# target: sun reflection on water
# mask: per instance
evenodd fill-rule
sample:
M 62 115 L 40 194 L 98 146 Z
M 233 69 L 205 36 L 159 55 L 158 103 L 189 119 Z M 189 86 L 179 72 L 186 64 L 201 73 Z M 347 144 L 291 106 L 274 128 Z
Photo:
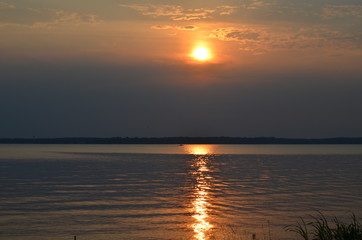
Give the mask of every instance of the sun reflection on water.
M 203 155 L 212 154 L 213 152 L 213 146 L 209 145 L 186 145 L 186 152 L 191 154 L 198 155 Z
M 208 231 L 213 228 L 213 225 L 209 222 L 210 196 L 209 192 L 212 178 L 210 175 L 210 169 L 208 166 L 209 161 L 211 160 L 209 155 L 212 151 L 211 146 L 205 145 L 191 145 L 186 146 L 187 152 L 195 155 L 192 163 L 192 167 L 193 171 L 192 174 L 195 182 L 194 187 L 194 197 L 192 201 L 192 207 L 193 217 L 195 221 L 192 225 L 193 230 L 195 233 L 194 238 L 198 240 L 205 240 L 209 239 L 207 235 Z

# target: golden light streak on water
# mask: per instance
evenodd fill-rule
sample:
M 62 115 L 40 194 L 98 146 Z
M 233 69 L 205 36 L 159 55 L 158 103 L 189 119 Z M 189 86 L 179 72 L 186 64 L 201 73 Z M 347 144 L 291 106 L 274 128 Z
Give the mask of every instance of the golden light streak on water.
M 196 196 L 193 203 L 194 213 L 193 217 L 196 221 L 193 225 L 193 229 L 195 233 L 195 239 L 200 240 L 206 240 L 207 238 L 205 233 L 213 227 L 208 221 L 208 206 L 207 197 L 208 193 L 204 190 L 203 189 L 197 191 Z
M 187 148 L 188 152 L 195 155 L 193 166 L 194 171 L 193 174 L 195 178 L 194 193 L 194 198 L 192 204 L 193 217 L 195 221 L 192 225 L 193 230 L 195 234 L 194 237 L 197 240 L 208 240 L 207 232 L 214 227 L 209 221 L 209 211 L 210 205 L 209 200 L 210 196 L 209 194 L 211 177 L 210 174 L 210 170 L 207 164 L 209 160 L 208 154 L 213 150 L 207 145 L 188 145 Z

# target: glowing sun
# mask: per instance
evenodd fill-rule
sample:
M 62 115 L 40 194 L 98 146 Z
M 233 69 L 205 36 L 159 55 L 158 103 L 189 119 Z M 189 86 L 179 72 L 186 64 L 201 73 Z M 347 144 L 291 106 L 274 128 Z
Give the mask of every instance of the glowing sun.
M 192 54 L 192 57 L 197 60 L 200 61 L 205 61 L 211 58 L 210 52 L 207 48 L 203 47 L 198 47 L 196 48 L 195 48 Z

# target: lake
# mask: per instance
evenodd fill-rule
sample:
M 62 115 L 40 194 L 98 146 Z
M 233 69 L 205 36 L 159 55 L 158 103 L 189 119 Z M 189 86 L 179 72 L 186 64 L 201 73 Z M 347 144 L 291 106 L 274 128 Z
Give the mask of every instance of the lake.
M 253 234 L 259 239 L 296 239 L 296 235 L 284 230 L 285 225 L 294 223 L 301 216 L 305 217 L 320 210 L 327 216 L 349 216 L 352 211 L 358 216 L 362 217 L 362 145 L 146 145 L 5 145 L 0 145 L 0 239 L 13 240 L 72 240 L 74 235 L 79 240 L 193 239 L 198 240 L 217 239 L 251 239 Z

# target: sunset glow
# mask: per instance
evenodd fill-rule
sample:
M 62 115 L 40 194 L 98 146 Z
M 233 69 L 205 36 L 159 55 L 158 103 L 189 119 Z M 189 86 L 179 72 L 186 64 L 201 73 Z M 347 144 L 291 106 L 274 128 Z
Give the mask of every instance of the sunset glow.
M 361 63 L 362 59 L 361 31 L 362 27 L 362 1 L 354 0 L 332 1 L 284 1 L 280 0 L 173 1 L 150 0 L 146 1 L 87 1 L 87 5 L 75 1 L 47 0 L 0 0 L 0 80 L 0 95 L 2 99 L 2 125 L 6 126 L 0 133 L 1 138 L 63 137 L 74 136 L 114 137 L 114 135 L 142 137 L 205 136 L 280 136 L 294 138 L 362 137 L 362 111 L 358 111 L 362 101 Z M 261 121 L 265 115 L 272 116 L 266 121 Z
M 198 155 L 202 155 L 211 154 L 212 150 L 212 146 L 210 145 L 187 145 L 186 148 L 187 152 L 191 154 Z
M 294 236 L 300 226 L 313 235 L 313 225 L 299 225 L 301 217 L 308 217 L 323 210 L 328 218 L 354 212 L 352 220 L 362 219 L 362 123 L 362 0 L 223 0 L 201 1 L 129 0 L 76 1 L 56 0 L 0 0 L 0 107 L 1 111 L 0 154 L 1 197 L 0 206 L 1 240 L 65 240 L 77 235 L 79 240 L 107 239 L 208 240 L 296 240 L 305 236 Z

